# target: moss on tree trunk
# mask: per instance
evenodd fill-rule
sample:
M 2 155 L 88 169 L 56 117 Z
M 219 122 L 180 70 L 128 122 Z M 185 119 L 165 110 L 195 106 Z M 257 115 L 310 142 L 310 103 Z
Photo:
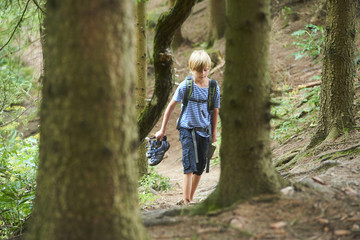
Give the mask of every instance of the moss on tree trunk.
M 317 131 L 308 147 L 312 147 L 326 139 L 335 139 L 343 132 L 352 129 L 354 125 L 353 103 L 354 95 L 353 81 L 354 77 L 354 41 L 356 33 L 355 26 L 355 10 L 356 1 L 350 0 L 338 1 L 340 0 L 332 0 L 327 2 L 327 15 L 326 20 L 324 56 L 321 91 L 320 98 L 320 104 L 319 119 Z
M 141 223 L 138 204 L 136 171 L 135 166 L 135 148 L 137 141 L 136 120 L 134 92 L 135 84 L 133 23 L 134 1 L 130 0 L 120 1 L 105 1 L 97 0 L 91 1 L 49 0 L 47 4 L 45 59 L 45 76 L 42 89 L 40 159 L 34 212 L 30 231 L 25 239 L 43 240 L 54 239 L 72 240 L 88 239 L 147 239 L 147 235 Z
M 225 79 L 223 85 L 223 99 L 220 114 L 222 121 L 222 142 L 220 151 L 221 161 L 221 172 L 220 179 L 217 189 L 209 198 L 202 207 L 206 209 L 210 209 L 227 206 L 259 195 L 277 193 L 280 186 L 277 174 L 271 163 L 271 154 L 269 133 L 270 129 L 270 83 L 268 70 L 269 60 L 270 2 L 266 0 L 242 1 L 228 0 L 227 16 L 228 22 L 226 36 L 227 40 L 226 47 L 226 60 Z

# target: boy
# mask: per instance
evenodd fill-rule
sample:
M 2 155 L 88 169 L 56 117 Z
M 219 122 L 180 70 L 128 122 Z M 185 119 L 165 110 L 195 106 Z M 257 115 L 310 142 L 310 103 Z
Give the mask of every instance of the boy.
M 180 140 L 182 147 L 183 155 L 182 162 L 184 170 L 183 195 L 184 204 L 189 205 L 193 201 L 193 197 L 206 164 L 206 153 L 209 145 L 209 141 L 216 142 L 216 137 L 218 118 L 220 103 L 220 91 L 218 85 L 216 89 L 214 108 L 212 116 L 208 113 L 207 105 L 209 82 L 208 76 L 211 64 L 211 60 L 208 54 L 202 50 L 197 50 L 192 53 L 189 59 L 189 67 L 192 74 L 193 83 L 193 90 L 190 99 L 182 116 L 178 121 Z M 166 126 L 173 111 L 177 103 L 181 102 L 184 98 L 184 94 L 186 90 L 186 79 L 180 84 L 165 111 L 161 128 L 155 135 L 156 139 L 162 139 L 165 134 Z M 210 130 L 210 118 L 212 118 L 212 126 Z M 209 132 L 211 132 L 212 139 L 209 139 Z M 210 131 L 203 131 L 203 129 L 207 129 Z

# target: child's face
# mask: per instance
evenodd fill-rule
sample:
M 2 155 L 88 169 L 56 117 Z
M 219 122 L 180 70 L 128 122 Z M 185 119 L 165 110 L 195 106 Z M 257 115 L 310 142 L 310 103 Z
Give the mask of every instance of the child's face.
M 193 70 L 192 72 L 194 76 L 195 79 L 198 80 L 203 81 L 201 80 L 207 79 L 208 73 L 209 75 L 210 67 L 206 67 L 200 71 Z

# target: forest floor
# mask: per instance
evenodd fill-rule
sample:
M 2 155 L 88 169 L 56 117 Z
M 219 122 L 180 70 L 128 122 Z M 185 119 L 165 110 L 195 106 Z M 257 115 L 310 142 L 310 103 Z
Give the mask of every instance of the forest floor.
M 360 239 L 360 138 L 359 129 L 334 141 L 325 143 L 304 154 L 305 149 L 315 128 L 308 126 L 281 143 L 274 141 L 272 145 L 274 162 L 285 156 L 293 156 L 287 159 L 293 163 L 279 172 L 290 181 L 289 187 L 283 189 L 277 198 L 266 196 L 253 199 L 226 210 L 210 213 L 204 216 L 171 216 L 171 210 L 187 207 L 176 205 L 182 198 L 182 180 L 181 147 L 175 127 L 176 119 L 180 111 L 177 107 L 167 127 L 167 136 L 171 146 L 162 163 L 155 168 L 157 172 L 169 178 L 172 188 L 166 192 L 158 192 L 155 201 L 142 209 L 143 219 L 150 235 L 154 239 L 347 239 Z M 271 56 L 271 74 L 273 89 L 280 89 L 285 85 L 294 90 L 301 86 L 315 81 L 313 77 L 321 74 L 321 64 L 305 57 L 296 61 L 291 54 L 297 51 L 291 44 L 294 39 L 290 36 L 292 32 L 303 29 L 306 24 L 311 23 L 319 25 L 324 23 L 324 13 L 315 1 L 272 1 L 272 13 L 273 17 L 270 48 Z M 191 52 L 205 44 L 207 33 L 208 1 L 204 0 L 195 6 L 191 15 L 182 27 L 182 34 L 189 41 L 175 52 L 176 81 L 180 82 L 188 73 L 187 60 Z M 215 189 L 220 175 L 220 163 L 210 168 L 210 173 L 204 173 L 195 196 L 195 202 L 199 204 Z M 360 88 L 359 79 L 355 79 L 355 103 L 356 125 L 360 127 Z M 167 9 L 163 0 L 148 1 L 148 12 L 155 14 Z M 224 67 L 221 60 L 210 77 L 215 79 L 222 85 Z M 211 50 L 221 53 L 220 58 L 224 59 L 225 41 L 220 39 Z M 286 5 L 294 15 L 285 19 L 281 12 Z M 160 127 L 159 122 L 150 135 L 154 134 Z M 219 154 L 217 150 L 213 159 L 217 158 Z
M 289 182 L 289 186 L 283 189 L 278 197 L 268 196 L 258 197 L 225 210 L 210 213 L 204 216 L 173 216 L 173 209 L 187 208 L 176 204 L 182 199 L 182 183 L 183 179 L 181 159 L 181 147 L 175 127 L 180 108 L 176 108 L 169 122 L 166 133 L 171 146 L 164 159 L 154 170 L 160 174 L 170 178 L 171 189 L 165 192 L 156 192 L 156 199 L 149 205 L 143 207 L 141 211 L 145 225 L 152 239 L 289 239 L 360 239 L 360 136 L 359 132 L 360 120 L 360 84 L 358 76 L 355 81 L 355 116 L 357 129 L 351 133 L 341 137 L 334 141 L 325 143 L 308 152 L 303 152 L 315 129 L 313 124 L 298 124 L 299 131 L 283 142 L 273 141 L 272 145 L 274 165 L 285 166 L 279 171 Z M 270 73 L 273 91 L 281 98 L 285 86 L 294 91 L 292 98 L 299 98 L 298 90 L 301 86 L 315 82 L 314 77 L 321 75 L 321 63 L 306 57 L 295 61 L 292 54 L 298 50 L 291 43 L 295 40 L 290 34 L 303 28 L 307 24 L 324 25 L 325 15 L 321 5 L 315 0 L 272 0 L 272 27 L 270 41 Z M 206 46 L 207 26 L 209 0 L 204 0 L 195 6 L 190 16 L 182 26 L 182 34 L 188 40 L 174 52 L 176 82 L 180 82 L 188 75 L 187 60 L 193 50 Z M 210 173 L 204 173 L 194 199 L 197 204 L 206 199 L 216 187 L 220 174 L 220 163 L 210 167 Z M 225 39 L 220 39 L 210 50 L 213 59 L 216 63 L 209 77 L 217 80 L 220 86 L 223 80 L 225 47 Z M 149 19 L 154 22 L 159 14 L 167 9 L 166 0 L 152 0 L 147 3 Z M 153 67 L 149 65 L 149 81 L 148 94 L 150 98 L 153 88 Z M 24 135 L 30 135 L 38 126 L 39 119 L 29 122 L 28 131 Z M 34 65 L 34 56 L 40 58 L 41 53 L 29 51 L 28 64 Z M 219 143 L 212 161 L 219 161 Z M 153 30 L 149 30 L 149 48 L 151 53 L 151 47 Z M 150 134 L 154 134 L 160 127 L 161 119 Z M 38 70 L 43 67 L 39 63 Z M 358 50 L 360 44 L 357 39 Z M 35 46 L 35 50 L 41 49 Z

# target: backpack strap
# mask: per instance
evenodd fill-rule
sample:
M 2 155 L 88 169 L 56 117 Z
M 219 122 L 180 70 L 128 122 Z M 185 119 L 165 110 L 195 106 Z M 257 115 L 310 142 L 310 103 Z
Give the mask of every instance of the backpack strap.
M 211 114 L 214 108 L 216 94 L 217 86 L 217 82 L 215 80 L 211 79 L 209 81 L 208 99 L 208 112 Z
M 186 87 L 184 95 L 183 104 L 186 107 L 193 91 L 193 84 L 194 84 L 192 76 L 188 76 L 186 79 Z
M 187 78 L 186 76 L 186 87 L 184 95 L 184 100 L 183 98 L 182 103 L 183 105 L 182 110 L 179 117 L 176 129 L 179 129 L 180 127 L 180 123 L 184 112 L 188 104 L 188 102 L 192 93 L 193 89 L 193 81 L 192 76 L 188 76 Z

